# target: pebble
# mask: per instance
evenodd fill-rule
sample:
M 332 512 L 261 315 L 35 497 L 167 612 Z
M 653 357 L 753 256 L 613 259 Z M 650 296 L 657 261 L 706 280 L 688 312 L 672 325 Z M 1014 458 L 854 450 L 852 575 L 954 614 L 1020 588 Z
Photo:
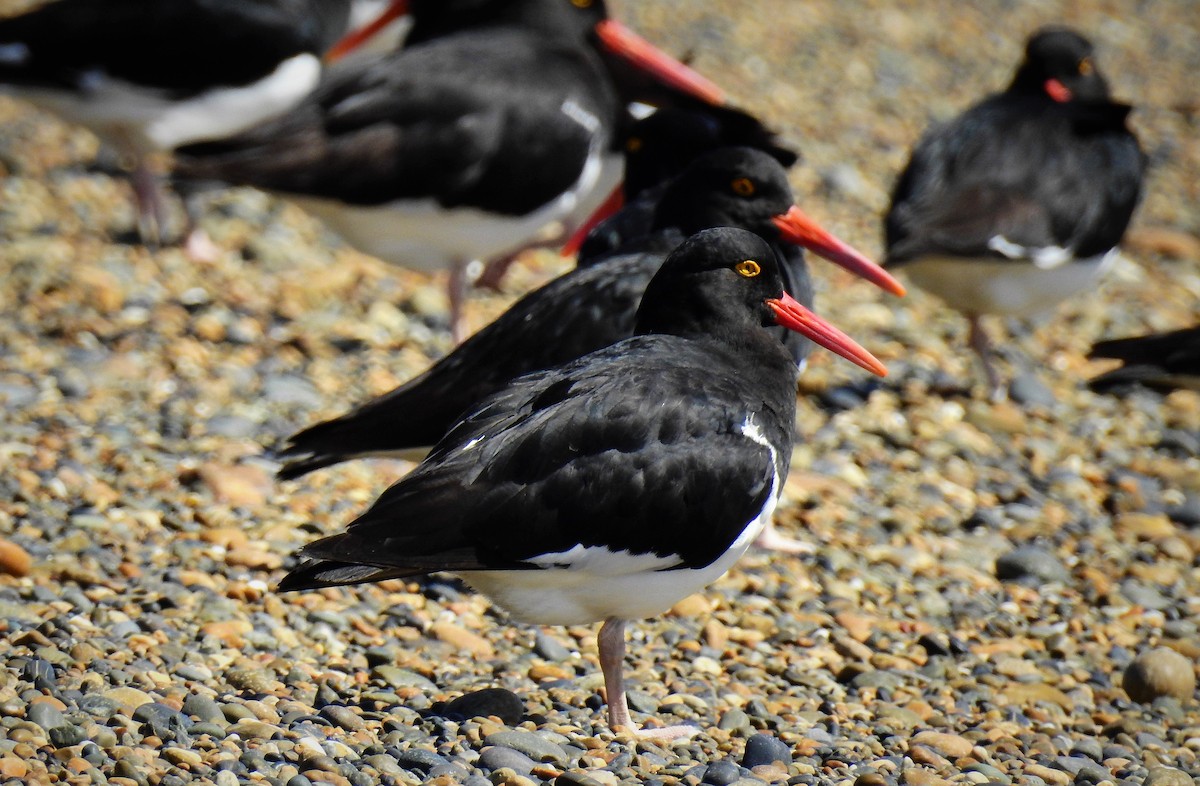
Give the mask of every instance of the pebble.
M 792 751 L 788 745 L 776 737 L 769 734 L 759 733 L 750 736 L 747 740 L 745 751 L 741 762 L 741 766 L 748 769 L 777 762 L 790 764 L 792 760 Z
M 489 688 L 465 694 L 446 703 L 440 713 L 447 717 L 458 717 L 464 719 L 493 716 L 498 718 L 507 725 L 516 726 L 525 715 L 525 706 L 521 698 L 511 691 L 503 688 Z
M 515 750 L 537 761 L 564 763 L 569 759 L 560 745 L 551 742 L 531 732 L 518 730 L 496 732 L 485 737 L 484 744 L 499 746 Z
M 1196 687 L 1196 678 L 1192 661 L 1172 649 L 1165 647 L 1158 647 L 1139 654 L 1124 671 L 1122 686 L 1132 700 L 1143 703 L 1153 702 L 1157 698 L 1168 696 L 1180 699 L 1191 699 Z
M 1013 550 L 997 558 L 995 570 L 997 578 L 1021 582 L 1036 586 L 1044 582 L 1068 582 L 1071 576 L 1054 552 L 1038 546 L 1025 546 Z
M 33 559 L 27 551 L 17 544 L 6 539 L 0 538 L 0 574 L 20 577 L 28 575 L 32 567 Z

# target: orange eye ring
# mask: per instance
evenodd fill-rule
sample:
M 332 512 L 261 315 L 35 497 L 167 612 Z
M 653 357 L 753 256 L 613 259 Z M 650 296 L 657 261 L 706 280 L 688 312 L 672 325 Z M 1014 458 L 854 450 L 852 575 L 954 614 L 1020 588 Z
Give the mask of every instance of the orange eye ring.
M 627 152 L 636 153 L 642 149 L 643 145 L 643 140 L 638 137 L 630 137 L 626 142 L 625 147 Z
M 1078 65 L 1078 71 L 1080 75 L 1087 76 L 1093 73 L 1094 69 L 1094 65 L 1091 58 L 1086 58 L 1081 59 Z
M 583 9 L 589 8 L 593 4 L 593 0 L 570 0 L 571 4 L 578 8 Z
M 737 273 L 743 277 L 750 278 L 758 276 L 761 272 L 761 266 L 755 260 L 745 260 L 736 264 L 734 268 Z
M 749 178 L 743 177 L 732 179 L 730 186 L 734 193 L 740 196 L 747 197 L 753 195 L 756 189 L 754 184 Z

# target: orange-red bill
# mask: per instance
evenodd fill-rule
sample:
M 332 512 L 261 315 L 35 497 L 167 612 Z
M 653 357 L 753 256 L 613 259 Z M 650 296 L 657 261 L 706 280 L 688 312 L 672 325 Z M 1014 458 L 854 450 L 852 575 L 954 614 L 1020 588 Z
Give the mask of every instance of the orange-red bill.
M 393 21 L 409 13 L 409 0 L 392 0 L 384 11 L 373 21 L 361 27 L 346 34 L 325 53 L 324 59 L 327 64 L 335 62 L 365 43 Z
M 769 299 L 765 301 L 775 314 L 777 323 L 784 327 L 799 333 L 818 344 L 869 371 L 882 377 L 887 375 L 886 367 L 877 358 L 840 330 L 811 311 L 785 292 L 782 297 Z
M 623 59 L 640 70 L 650 74 L 665 84 L 713 105 L 724 105 L 727 99 L 725 92 L 713 82 L 660 50 L 619 22 L 609 19 L 598 23 L 595 29 L 598 38 L 608 52 Z
M 799 245 L 863 278 L 884 290 L 898 296 L 905 296 L 906 290 L 901 283 L 880 266 L 821 226 L 797 206 L 792 206 L 787 213 L 773 218 L 773 222 L 780 232 L 783 240 Z
M 590 231 L 603 221 L 617 212 L 624 204 L 624 197 L 623 184 L 618 184 L 614 190 L 605 200 L 568 239 L 560 250 L 561 256 L 566 257 L 576 255 Z

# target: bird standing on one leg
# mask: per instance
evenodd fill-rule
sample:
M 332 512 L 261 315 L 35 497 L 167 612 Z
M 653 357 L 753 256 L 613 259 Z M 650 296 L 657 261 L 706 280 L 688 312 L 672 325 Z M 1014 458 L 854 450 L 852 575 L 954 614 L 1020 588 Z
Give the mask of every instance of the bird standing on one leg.
M 637 335 L 562 366 L 518 378 L 468 411 L 418 468 L 393 486 L 343 533 L 311 543 L 299 553 L 306 559 L 279 584 L 285 590 L 352 584 L 443 571 L 455 572 L 521 621 L 542 624 L 581 624 L 603 621 L 599 642 L 611 724 L 648 736 L 675 738 L 696 732 L 688 725 L 638 731 L 630 718 L 621 677 L 624 621 L 659 614 L 728 571 L 768 522 L 785 479 L 794 433 L 796 361 L 767 326 L 784 325 L 880 374 L 878 361 L 785 293 L 775 255 L 763 240 L 745 230 L 721 228 L 698 233 L 673 251 L 647 288 L 638 312 Z
M 895 187 L 886 221 L 887 265 L 902 269 L 918 286 L 933 293 L 967 316 L 971 327 L 970 344 L 982 361 L 992 398 L 1003 398 L 1005 390 L 990 358 L 990 345 L 980 320 L 984 314 L 1025 316 L 1047 311 L 1063 299 L 1091 287 L 1110 264 L 1140 197 L 1146 159 L 1126 122 L 1131 107 L 1111 100 L 1107 83 L 1095 66 L 1092 45 L 1078 33 L 1062 28 L 1046 28 L 1029 38 L 1024 59 L 1008 89 L 981 102 L 950 122 L 931 129 L 921 138 Z

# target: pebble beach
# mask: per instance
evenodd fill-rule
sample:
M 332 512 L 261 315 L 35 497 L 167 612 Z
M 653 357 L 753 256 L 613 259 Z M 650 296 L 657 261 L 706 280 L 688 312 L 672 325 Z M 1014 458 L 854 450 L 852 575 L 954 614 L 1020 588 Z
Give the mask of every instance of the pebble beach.
M 633 715 L 698 725 L 695 738 L 663 743 L 612 733 L 605 722 L 594 627 L 521 627 L 451 575 L 289 595 L 273 592 L 298 547 L 341 528 L 413 465 L 397 460 L 356 461 L 279 483 L 269 449 L 297 430 L 402 383 L 450 350 L 444 279 L 392 267 L 355 251 L 295 206 L 245 188 L 199 194 L 201 224 L 220 251 L 214 261 L 194 262 L 177 247 L 141 247 L 121 163 L 88 132 L 0 95 L 0 784 L 360 786 L 393 785 L 829 784 L 833 786 L 1189 786 L 1200 778 L 1200 392 L 1093 394 L 1085 380 L 1112 365 L 1085 359 L 1094 340 L 1193 326 L 1200 315 L 1200 15 L 1189 0 L 887 4 L 872 0 L 612 0 L 612 14 L 717 82 L 803 152 L 791 180 L 803 208 L 852 244 L 879 259 L 889 191 L 921 131 L 1007 84 L 1029 32 L 1050 21 L 1071 24 L 1092 39 L 1115 96 L 1137 106 L 1131 120 L 1152 165 L 1120 262 L 1101 285 L 1036 322 L 992 321 L 1010 399 L 989 401 L 960 316 L 918 290 L 900 301 L 816 262 L 817 309 L 885 361 L 891 374 L 881 381 L 823 352 L 813 358 L 799 385 L 796 452 L 775 520 L 782 532 L 811 544 L 811 554 L 788 555 L 752 549 L 726 577 L 659 617 L 631 624 L 626 669 Z M 570 267 L 553 252 L 527 253 L 497 292 L 476 293 L 466 314 L 476 329 L 520 295 Z

